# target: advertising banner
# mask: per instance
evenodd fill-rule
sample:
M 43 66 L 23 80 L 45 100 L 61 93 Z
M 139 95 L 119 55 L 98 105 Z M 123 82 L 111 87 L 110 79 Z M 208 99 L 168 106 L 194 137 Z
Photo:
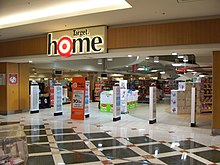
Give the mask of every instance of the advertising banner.
M 121 102 L 120 91 L 120 87 L 118 86 L 114 86 L 113 89 L 113 121 L 117 121 L 121 119 L 121 104 L 120 106 Z
M 84 120 L 85 103 L 85 92 L 86 88 L 85 79 L 84 77 L 73 77 L 72 80 L 72 95 L 71 112 L 71 119 L 80 120 Z
M 103 112 L 112 112 L 113 110 L 113 91 L 103 91 L 102 93 L 101 91 L 100 104 L 100 111 Z
M 39 111 L 39 85 L 37 84 L 31 84 L 30 93 L 31 94 L 30 101 L 30 113 L 38 113 Z
M 9 73 L 8 76 L 8 85 L 18 85 L 18 74 L 16 73 Z
M 157 123 L 156 122 L 156 87 L 148 87 L 150 88 L 149 92 L 150 91 L 149 110 L 149 124 Z
M 127 108 L 128 110 L 127 105 L 127 94 L 128 96 L 127 87 L 127 80 L 120 80 L 119 83 L 120 89 L 120 93 L 121 97 L 120 95 L 121 101 L 121 112 L 123 113 L 127 113 L 128 112 Z
M 63 108 L 62 101 L 62 95 L 63 91 L 62 86 L 55 84 L 54 89 L 54 116 L 61 115 L 62 115 Z
M 86 85 L 85 98 L 85 117 L 88 118 L 90 114 L 90 81 L 86 81 Z

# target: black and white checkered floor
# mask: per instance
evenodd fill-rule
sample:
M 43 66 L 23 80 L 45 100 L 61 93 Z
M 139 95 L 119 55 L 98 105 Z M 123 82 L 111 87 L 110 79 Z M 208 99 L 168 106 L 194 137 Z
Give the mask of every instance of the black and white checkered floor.
M 210 130 L 204 129 L 185 127 L 175 126 L 160 124 L 150 125 L 145 121 L 131 116 L 127 114 L 122 116 L 122 120 L 117 122 L 112 122 L 112 114 L 101 113 L 95 110 L 92 114 L 90 118 L 83 121 L 75 121 L 69 119 L 69 108 L 67 105 L 64 115 L 54 117 L 52 111 L 45 110 L 37 114 L 33 114 L 25 113 L 8 116 L 0 125 L 9 124 L 20 124 L 24 131 L 27 137 L 29 157 L 26 165 L 57 165 L 61 163 L 70 164 L 96 164 L 94 165 L 105 164 L 152 164 L 185 165 L 220 164 L 220 136 L 210 136 Z

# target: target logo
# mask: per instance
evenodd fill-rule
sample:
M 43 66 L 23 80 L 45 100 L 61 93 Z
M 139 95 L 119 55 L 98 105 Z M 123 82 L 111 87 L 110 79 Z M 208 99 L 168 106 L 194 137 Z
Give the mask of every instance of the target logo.
M 71 52 L 73 48 L 73 43 L 71 38 L 66 36 L 64 37 L 63 37 L 58 41 L 57 50 L 60 55 L 64 57 L 69 57 L 71 56 Z

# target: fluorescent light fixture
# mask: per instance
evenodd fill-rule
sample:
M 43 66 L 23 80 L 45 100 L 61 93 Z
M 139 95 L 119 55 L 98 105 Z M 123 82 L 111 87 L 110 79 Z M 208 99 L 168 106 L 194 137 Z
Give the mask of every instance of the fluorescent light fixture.
M 151 72 L 157 72 L 159 70 L 151 70 Z
M 187 72 L 193 72 L 195 70 L 191 69 L 187 69 Z
M 163 72 L 160 72 L 160 74 L 165 74 L 165 71 L 161 71 Z
M 102 59 L 98 59 L 98 64 L 101 65 L 102 63 Z
M 128 57 L 132 57 L 134 55 L 129 54 Z
M 145 59 L 147 59 L 147 60 L 151 58 L 147 56 Z
M 138 68 L 139 71 L 144 71 L 144 68 Z
M 199 75 L 199 77 L 202 77 L 200 78 L 207 76 L 205 75 Z
M 130 66 L 124 66 L 128 68 Z
M 183 61 L 184 62 L 188 62 L 188 56 L 184 56 Z
M 139 56 L 137 56 L 137 61 L 139 58 Z
M 107 58 L 107 61 L 112 62 L 114 60 L 111 58 Z
M 159 63 L 159 57 L 154 57 L 154 63 Z
M 178 53 L 176 52 L 172 52 L 171 55 L 178 55 Z
M 183 65 L 180 63 L 172 63 L 172 66 L 176 67 L 181 66 Z
M 195 72 L 191 72 L 191 73 L 196 74 L 198 72 L 193 71 Z
M 11 11 L 11 15 L 3 15 L 4 13 L 1 15 L 0 22 L 0 29 L 3 28 L 10 27 L 27 24 L 45 21 L 57 19 L 70 17 L 101 12 L 103 12 L 122 9 L 131 8 L 132 6 L 124 0 L 81 0 L 75 1 L 71 0 L 73 1 L 67 1 L 60 3 L 56 3 L 47 5 L 43 5 L 35 4 L 39 6 L 38 8 L 34 10 L 31 7 L 33 6 L 28 7 L 28 9 L 19 10 L 19 8 L 15 11 Z
M 178 57 L 179 59 L 184 58 L 184 55 L 178 55 Z
M 29 60 L 29 63 L 32 63 L 34 61 Z

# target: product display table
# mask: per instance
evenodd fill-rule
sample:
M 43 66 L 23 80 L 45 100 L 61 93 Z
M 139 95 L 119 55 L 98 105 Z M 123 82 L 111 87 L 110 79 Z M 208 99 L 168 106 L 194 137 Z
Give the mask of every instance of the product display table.
M 25 165 L 28 157 L 28 151 L 27 147 L 26 136 L 20 125 L 16 124 L 12 125 L 0 126 L 0 165 L 12 165 L 10 164 L 17 165 Z

